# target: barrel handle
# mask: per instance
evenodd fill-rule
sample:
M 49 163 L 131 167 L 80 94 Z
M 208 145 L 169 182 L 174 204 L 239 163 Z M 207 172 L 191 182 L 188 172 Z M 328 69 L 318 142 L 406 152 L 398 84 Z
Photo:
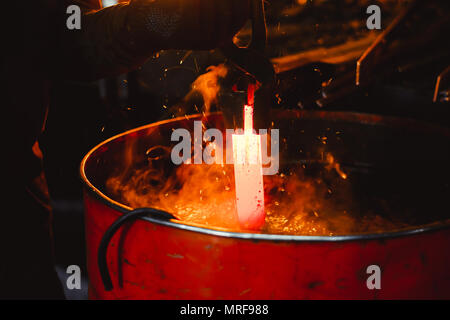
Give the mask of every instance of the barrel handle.
M 104 287 L 106 291 L 110 291 L 114 288 L 112 282 L 107 263 L 107 250 L 110 242 L 112 238 L 122 225 L 128 222 L 144 216 L 148 216 L 155 219 L 166 221 L 173 219 L 177 219 L 173 215 L 164 211 L 159 210 L 150 208 L 139 208 L 124 214 L 115 221 L 107 230 L 104 234 L 101 240 L 98 250 L 98 255 L 97 257 L 99 270 Z

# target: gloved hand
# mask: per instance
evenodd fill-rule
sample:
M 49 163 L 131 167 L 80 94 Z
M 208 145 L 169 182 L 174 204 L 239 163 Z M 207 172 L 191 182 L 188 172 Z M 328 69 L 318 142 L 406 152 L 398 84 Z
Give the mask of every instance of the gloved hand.
M 212 49 L 230 41 L 233 37 L 243 26 L 250 16 L 250 0 L 131 0 L 129 6 L 128 23 L 134 31 L 140 34 L 139 40 L 155 44 L 161 49 Z

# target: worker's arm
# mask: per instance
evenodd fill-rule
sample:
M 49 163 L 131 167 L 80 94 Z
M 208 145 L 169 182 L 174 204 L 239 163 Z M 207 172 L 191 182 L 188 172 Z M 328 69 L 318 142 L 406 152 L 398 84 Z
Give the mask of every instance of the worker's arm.
M 66 20 L 69 16 L 64 10 L 68 7 L 60 8 L 63 19 L 60 22 L 60 44 L 55 61 L 55 73 L 65 78 L 80 79 L 95 79 L 115 75 L 129 71 L 144 63 L 154 52 L 163 49 L 212 49 L 231 39 L 239 30 L 245 22 L 249 14 L 249 0 L 133 0 L 128 3 L 101 9 L 98 0 L 72 0 L 66 1 L 67 5 L 76 4 L 82 8 L 81 30 L 67 30 L 66 25 Z

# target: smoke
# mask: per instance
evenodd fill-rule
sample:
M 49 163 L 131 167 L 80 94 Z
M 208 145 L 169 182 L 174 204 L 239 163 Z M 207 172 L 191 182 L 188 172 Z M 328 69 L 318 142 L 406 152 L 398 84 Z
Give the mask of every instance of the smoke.
M 217 99 L 221 88 L 220 85 L 220 80 L 225 78 L 228 73 L 228 68 L 223 64 L 216 66 L 211 66 L 207 68 L 207 72 L 199 76 L 193 83 L 191 87 L 191 92 L 185 97 L 184 102 L 188 101 L 198 94 L 202 95 L 204 107 L 203 108 L 205 112 L 209 112 L 213 103 L 217 103 Z
M 148 153 L 148 161 L 137 161 L 123 173 L 110 177 L 106 183 L 107 192 L 112 198 L 133 208 L 152 207 L 170 212 L 182 221 L 211 228 L 233 231 L 241 231 L 236 211 L 234 173 L 232 165 L 193 165 L 185 164 L 178 166 L 172 165 L 170 159 L 170 148 L 154 147 Z M 306 173 L 310 169 L 299 163 L 288 168 L 282 168 L 281 173 L 277 175 L 264 177 L 264 184 L 266 219 L 262 232 L 271 234 L 316 235 L 324 236 L 387 231 L 401 226 L 381 217 L 375 212 L 365 212 L 361 213 L 361 209 L 353 198 L 352 176 L 345 173 L 331 155 L 324 162 L 313 175 Z M 132 153 L 131 148 L 124 156 L 127 162 Z

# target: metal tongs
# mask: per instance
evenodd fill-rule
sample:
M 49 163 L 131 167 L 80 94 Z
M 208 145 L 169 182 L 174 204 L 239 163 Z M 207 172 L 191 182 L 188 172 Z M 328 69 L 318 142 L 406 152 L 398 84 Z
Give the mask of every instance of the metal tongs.
M 237 47 L 232 41 L 220 49 L 225 55 L 230 63 L 253 77 L 260 83 L 264 84 L 273 82 L 275 78 L 275 72 L 272 63 L 268 58 L 264 56 L 267 42 L 267 31 L 264 6 L 264 0 L 252 0 L 251 4 L 252 38 L 249 47 Z
M 267 30 L 264 6 L 264 0 L 252 0 L 251 5 L 252 37 L 248 47 L 238 47 L 231 41 L 227 44 L 221 47 L 220 49 L 227 59 L 228 66 L 236 69 L 247 76 L 251 81 L 255 83 L 259 89 L 255 98 L 255 128 L 268 128 L 267 109 L 269 109 L 272 100 L 271 98 L 276 81 L 276 74 L 272 62 L 265 55 L 267 40 Z M 235 127 L 243 128 L 242 117 L 242 105 L 235 104 L 231 104 L 222 110 L 227 123 L 233 123 Z M 265 111 L 257 111 L 262 109 Z

